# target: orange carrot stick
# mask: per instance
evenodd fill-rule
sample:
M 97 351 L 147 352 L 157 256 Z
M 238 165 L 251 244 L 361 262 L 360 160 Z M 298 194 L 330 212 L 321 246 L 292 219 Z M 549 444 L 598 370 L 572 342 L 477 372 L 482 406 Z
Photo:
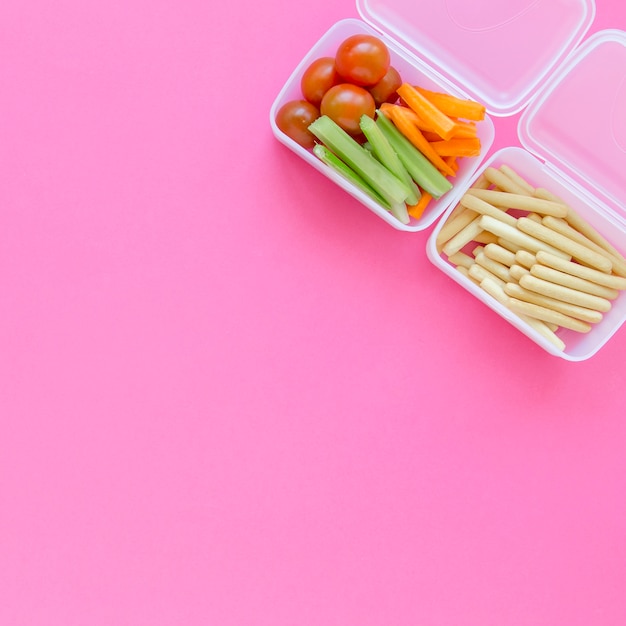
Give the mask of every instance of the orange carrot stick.
M 439 141 L 443 139 L 436 133 L 432 131 L 420 129 L 425 138 L 430 142 Z M 417 125 L 418 128 L 420 128 L 420 125 Z
M 463 157 L 480 155 L 481 146 L 479 138 L 455 138 L 453 139 L 440 141 L 430 143 L 431 146 L 437 154 L 443 157 L 450 156 Z
M 454 170 L 454 176 L 458 172 L 459 166 L 456 155 L 450 155 L 452 156 L 447 156 L 442 159 Z
M 451 139 L 457 127 L 454 121 L 433 104 L 413 86 L 407 83 L 403 83 L 397 90 L 398 94 L 407 105 L 426 123 L 445 140 Z
M 438 169 L 443 173 L 450 176 L 454 175 L 454 170 L 445 162 L 441 156 L 434 151 L 431 144 L 424 136 L 417 126 L 413 121 L 413 112 L 405 107 L 397 105 L 395 106 L 380 108 L 381 112 L 389 118 L 403 135 Z
M 433 197 L 427 192 L 423 191 L 420 199 L 416 205 L 408 206 L 407 208 L 409 215 L 415 219 L 420 219 Z
M 457 117 L 469 120 L 480 121 L 484 119 L 485 115 L 485 106 L 478 102 L 472 100 L 462 99 L 449 94 L 432 91 L 418 86 L 414 87 L 418 91 L 440 110 L 447 115 L 451 117 Z
M 453 138 L 469 138 L 477 136 L 477 130 L 475 122 L 470 122 L 454 119 L 457 128 L 454 133 Z

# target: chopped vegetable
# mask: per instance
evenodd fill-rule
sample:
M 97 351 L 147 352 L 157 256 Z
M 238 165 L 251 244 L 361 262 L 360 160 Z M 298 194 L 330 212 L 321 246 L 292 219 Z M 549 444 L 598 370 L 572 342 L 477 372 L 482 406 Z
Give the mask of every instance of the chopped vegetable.
M 304 69 L 300 82 L 302 98 L 283 104 L 274 119 L 278 128 L 301 146 L 314 153 L 317 158 L 367 194 L 404 224 L 420 219 L 429 203 L 440 198 L 452 188 L 451 178 L 455 177 L 459 167 L 458 158 L 481 153 L 476 124 L 484 115 L 484 107 L 478 103 L 415 86 L 403 81 L 399 73 L 391 64 L 390 52 L 383 40 L 373 35 L 358 34 L 346 38 L 339 45 L 334 55 L 317 58 Z
M 439 134 L 441 138 L 446 140 L 452 138 L 456 130 L 456 124 L 450 117 L 445 114 L 433 104 L 415 88 L 411 85 L 407 83 L 403 83 L 397 90 L 399 96 L 423 121 L 429 125 L 429 130 L 433 130 Z
M 394 125 L 385 115 L 379 114 L 375 120 L 389 141 L 413 179 L 420 187 L 422 191 L 426 191 L 437 199 L 452 188 L 452 183 L 433 166 L 430 162 Z
M 381 205 L 387 209 L 391 208 L 390 203 L 370 186 L 365 181 L 362 177 L 322 144 L 316 144 L 313 149 L 313 153 L 324 163 L 330 167 L 367 194 Z
M 388 117 L 406 138 L 440 171 L 446 175 L 454 175 L 454 171 L 433 148 L 431 144 L 424 136 L 413 120 L 413 111 L 405 107 L 398 105 L 388 105 L 381 112 Z
M 455 120 L 456 128 L 453 138 L 466 138 L 477 137 L 477 128 L 475 122 L 470 122 L 452 118 L 450 118 Z
M 408 212 L 411 217 L 417 220 L 421 218 L 425 210 L 433 199 L 432 195 L 424 191 L 422 194 L 420 199 L 416 205 L 410 206 L 408 208 Z
M 410 205 L 416 205 L 421 195 L 419 188 L 413 180 L 387 138 L 373 119 L 363 115 L 360 124 L 361 128 L 366 138 L 375 157 L 397 177 L 405 182 L 411 191 L 410 195 L 406 199 L 406 203 Z
M 475 101 L 459 98 L 450 94 L 435 92 L 418 86 L 414 86 L 415 91 L 416 90 L 434 105 L 442 112 L 448 116 L 462 118 L 468 120 L 481 121 L 484 119 L 486 110 L 484 105 Z
M 361 177 L 393 206 L 405 202 L 406 198 L 410 196 L 410 191 L 406 184 L 393 175 L 387 168 L 376 160 L 369 151 L 364 148 L 330 118 L 322 115 L 309 126 L 309 130 L 324 144 L 343 161 L 358 173 Z
M 456 176 L 456 172 L 457 173 L 459 168 L 459 164 L 457 158 L 457 156 L 453 155 L 449 156 L 444 156 L 444 160 L 448 166 L 452 168 L 454 170 L 454 174 L 451 176 Z
M 476 138 L 453 138 L 453 139 L 431 142 L 432 149 L 439 155 L 443 156 L 468 157 L 479 156 L 481 148 L 480 141 Z

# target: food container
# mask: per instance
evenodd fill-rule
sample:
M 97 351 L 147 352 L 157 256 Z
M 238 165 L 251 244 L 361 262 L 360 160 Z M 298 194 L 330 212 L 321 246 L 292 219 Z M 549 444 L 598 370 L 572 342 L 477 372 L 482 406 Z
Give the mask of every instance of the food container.
M 412 218 L 409 224 L 404 224 L 368 196 L 325 165 L 310 151 L 302 147 L 279 130 L 275 122 L 276 113 L 281 106 L 288 101 L 302 98 L 300 84 L 303 72 L 314 59 L 324 56 L 333 56 L 341 41 L 354 34 L 367 33 L 374 34 L 384 40 L 390 50 L 392 66 L 398 70 L 403 80 L 426 88 L 443 90 L 456 95 L 462 95 L 461 91 L 448 83 L 428 66 L 363 21 L 356 19 L 345 19 L 333 25 L 313 47 L 294 71 L 272 105 L 270 113 L 270 123 L 277 138 L 306 161 L 349 193 L 390 225 L 397 229 L 411 232 L 424 230 L 433 224 L 442 214 L 448 206 L 452 194 L 446 193 L 439 201 L 432 200 L 419 221 Z M 478 135 L 481 141 L 481 153 L 479 157 L 460 159 L 458 172 L 453 184 L 460 186 L 466 185 L 493 143 L 494 135 L 494 126 L 492 120 L 488 117 L 478 124 Z
M 392 226 L 404 231 L 421 231 L 438 222 L 427 244 L 427 255 L 434 264 L 551 354 L 576 362 L 591 357 L 613 335 L 626 319 L 626 295 L 620 295 L 609 313 L 587 334 L 560 330 L 567 347 L 561 351 L 455 269 L 437 252 L 435 237 L 465 191 L 487 166 L 507 163 L 536 186 L 542 186 L 563 198 L 623 253 L 626 249 L 626 192 L 622 178 L 626 165 L 626 124 L 617 112 L 626 110 L 626 42 L 623 31 L 609 30 L 597 34 L 579 47 L 595 16 L 594 0 L 511 0 L 505 4 L 496 0 L 468 3 L 463 0 L 445 0 L 427 3 L 404 0 L 356 0 L 361 19 L 347 19 L 336 23 L 326 32 L 294 70 L 270 108 L 270 122 L 276 138 Z M 300 80 L 305 69 L 317 57 L 333 55 L 340 42 L 354 33 L 373 33 L 385 41 L 392 55 L 391 63 L 400 73 L 404 81 L 480 101 L 487 107 L 487 118 L 478 125 L 482 149 L 479 157 L 461 159 L 453 189 L 431 204 L 421 219 L 405 225 L 320 162 L 314 155 L 288 138 L 275 126 L 275 113 L 285 102 L 301 97 Z M 504 148 L 485 161 L 496 135 L 492 118 L 508 116 L 522 111 L 518 134 L 523 147 Z
M 475 179 L 488 167 L 507 164 L 534 186 L 545 188 L 561 198 L 623 254 L 626 249 L 626 184 L 624 176 L 626 158 L 626 32 L 607 29 L 595 34 L 579 47 L 532 101 L 520 117 L 518 133 L 523 148 L 507 147 L 497 151 L 474 174 Z M 601 320 L 588 334 L 564 329 L 557 331 L 566 346 L 563 351 L 557 348 L 469 279 L 458 272 L 437 250 L 436 238 L 452 209 L 452 205 L 433 230 L 427 244 L 427 253 L 432 262 L 550 353 L 571 361 L 579 361 L 589 358 L 603 346 L 626 320 L 626 294 L 621 293 Z

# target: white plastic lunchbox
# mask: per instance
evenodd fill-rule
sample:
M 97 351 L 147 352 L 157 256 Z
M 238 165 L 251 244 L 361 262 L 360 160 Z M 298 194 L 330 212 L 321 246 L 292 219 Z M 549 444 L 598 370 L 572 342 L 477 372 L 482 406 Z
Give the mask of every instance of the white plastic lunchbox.
M 484 0 L 468 3 L 463 0 L 417 3 L 413 0 L 359 0 L 357 7 L 364 20 L 339 21 L 324 35 L 301 62 L 278 95 L 270 111 L 270 120 L 276 137 L 396 228 L 412 231 L 424 230 L 440 218 L 427 242 L 427 253 L 430 261 L 551 354 L 572 361 L 583 361 L 597 352 L 626 320 L 626 294 L 620 294 L 602 320 L 588 333 L 558 330 L 567 347 L 561 351 L 458 271 L 437 250 L 435 242 L 438 232 L 462 195 L 487 166 L 508 164 L 536 187 L 544 187 L 565 200 L 619 250 L 626 251 L 626 115 L 626 33 L 617 29 L 598 32 L 579 46 L 595 17 L 594 0 L 510 0 L 506 3 Z M 299 96 L 301 73 L 315 57 L 332 54 L 339 42 L 354 32 L 373 32 L 388 42 L 394 63 L 405 80 L 479 100 L 487 106 L 488 115 L 479 132 L 483 148 L 481 157 L 463 160 L 452 190 L 432 205 L 422 219 L 404 226 L 279 131 L 274 124 L 275 113 L 284 102 Z M 517 132 L 522 146 L 504 148 L 484 160 L 495 138 L 491 116 L 508 116 L 522 111 Z

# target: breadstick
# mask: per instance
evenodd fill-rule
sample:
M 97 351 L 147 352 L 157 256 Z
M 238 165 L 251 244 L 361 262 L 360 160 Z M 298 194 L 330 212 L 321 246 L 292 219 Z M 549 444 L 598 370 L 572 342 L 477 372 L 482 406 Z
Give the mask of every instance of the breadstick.
M 553 310 L 514 298 L 509 298 L 509 306 L 512 311 L 518 314 L 530 316 L 548 322 L 555 323 L 562 327 L 584 333 L 588 332 L 592 329 L 591 325 Z
M 523 276 L 529 273 L 528 269 L 518 264 L 513 264 L 510 268 L 509 272 L 512 279 L 519 282 L 522 277 Z
M 520 278 L 519 283 L 521 286 L 531 291 L 586 308 L 602 312 L 608 312 L 611 308 L 611 302 L 607 299 L 582 292 L 538 278 L 529 273 Z
M 608 287 L 603 286 L 549 267 L 539 264 L 535 264 L 530 269 L 530 273 L 538 278 L 593 295 L 610 300 L 616 299 L 619 295 L 619 291 Z
M 487 215 L 482 215 L 479 220 L 482 228 L 514 243 L 521 247 L 533 252 L 540 250 L 545 250 L 569 260 L 570 256 L 566 253 L 543 241 L 523 232 L 519 229 Z M 529 220 L 533 224 L 535 223 Z
M 555 195 L 551 192 L 544 188 L 536 188 L 534 195 L 535 197 L 551 201 L 556 202 L 560 204 L 565 204 L 567 207 L 567 203 L 562 200 L 562 199 Z
M 559 349 L 564 350 L 566 346 L 563 340 L 556 335 L 554 331 L 559 328 L 558 326 L 533 317 L 517 313 L 518 317 L 527 324 L 537 331 L 541 335 L 547 339 Z M 508 305 L 510 302 L 510 297 L 507 303 Z
M 469 211 L 459 203 L 457 206 L 462 210 L 454 217 L 450 216 L 437 235 L 436 240 L 437 247 L 440 251 L 445 244 L 476 218 L 478 214 L 473 211 Z
M 449 262 L 456 266 L 462 266 L 468 268 L 475 262 L 473 258 L 463 252 L 460 251 L 448 257 Z
M 476 280 L 471 276 L 470 275 L 468 268 L 462 265 L 458 265 L 454 267 L 457 271 L 467 278 L 473 281 L 474 283 L 479 284 L 477 280 Z
M 510 272 L 508 267 L 486 256 L 483 251 L 476 256 L 476 263 L 477 263 L 505 282 L 507 282 L 511 280 Z
M 448 256 L 459 251 L 467 244 L 472 241 L 474 237 L 484 230 L 480 222 L 482 218 L 479 216 L 475 218 L 445 244 L 442 251 Z
M 524 248 L 523 247 L 508 240 L 502 237 L 498 237 L 497 242 L 500 246 L 512 252 L 516 253 Z
M 508 307 L 508 297 L 504 291 L 503 286 L 492 278 L 487 275 L 480 283 L 480 285 L 484 290 L 501 304 Z
M 528 218 L 529 219 L 531 219 L 536 222 L 542 222 L 542 216 L 537 213 L 529 213 L 524 216 Z M 560 218 L 555 218 L 558 219 Z
M 594 241 L 583 234 L 578 230 L 569 224 L 568 220 L 545 216 L 542 221 L 546 226 L 574 240 L 607 257 L 611 260 L 613 271 L 626 277 L 626 260 L 618 253 L 614 254 L 598 244 Z
M 496 219 L 498 219 L 514 227 L 516 223 L 516 218 L 500 208 L 497 208 L 493 205 L 477 197 L 472 195 L 468 192 L 461 198 L 460 203 L 467 208 L 482 215 L 488 215 Z
M 580 262 L 605 272 L 610 272 L 613 264 L 609 258 L 571 239 L 552 230 L 544 225 L 522 217 L 518 219 L 517 224 L 518 228 L 524 233 L 542 241 L 570 255 Z
M 530 269 L 531 266 L 536 263 L 536 255 L 533 254 L 525 250 L 518 250 L 515 255 L 515 259 L 516 263 L 522 266 L 527 269 Z
M 534 195 L 535 189 L 524 178 L 519 175 L 508 165 L 504 164 L 499 168 L 502 173 L 506 174 L 510 178 L 520 187 L 524 189 L 526 194 L 531 196 Z
M 559 233 L 569 237 L 588 247 L 609 256 L 609 253 L 569 224 L 565 218 L 557 218 L 553 216 L 544 216 L 542 219 L 542 223 L 549 228 Z
M 626 260 L 623 255 L 611 244 L 589 223 L 570 207 L 568 207 L 568 213 L 566 217 L 567 222 L 576 230 L 608 252 L 613 258 L 613 272 L 621 276 L 626 277 Z M 542 188 L 535 189 L 535 196 L 541 198 L 559 202 L 563 201 L 547 190 Z
M 476 197 L 497 207 L 509 209 L 515 209 L 532 212 L 542 215 L 549 215 L 557 217 L 565 217 L 568 213 L 568 208 L 566 205 L 543 199 L 520 194 L 511 193 L 495 190 L 489 190 L 469 189 L 466 194 Z
M 557 336 L 549 323 L 539 319 L 522 315 L 518 313 L 518 316 L 541 335 L 547 339 L 552 343 L 560 350 L 564 350 L 566 346 L 565 342 L 561 338 Z
M 490 278 L 495 282 L 503 288 L 506 282 L 504 281 L 484 267 L 477 263 L 475 263 L 468 269 L 469 276 L 475 280 L 479 284 L 486 278 Z
M 497 243 L 489 243 L 484 247 L 484 252 L 486 256 L 509 267 L 515 263 L 516 255 L 512 252 L 501 246 Z
M 599 233 L 585 220 L 578 215 L 571 207 L 566 218 L 570 225 L 611 254 L 611 256 L 616 258 L 618 262 L 614 264 L 613 268 L 614 272 L 622 276 L 626 277 L 626 260 L 622 254 Z
M 626 289 L 626 278 L 607 273 L 570 261 L 566 261 L 549 253 L 541 251 L 537 253 L 536 258 L 537 262 L 541 264 L 596 283 L 601 285 L 620 290 Z
M 551 327 L 545 322 L 541 320 L 523 315 L 517 314 L 520 319 L 537 331 L 541 335 L 551 341 L 555 346 L 561 350 L 565 349 L 565 343 L 556 335 Z M 510 299 L 502 287 L 491 278 L 485 277 L 480 283 L 480 287 L 502 305 L 508 308 Z
M 466 218 L 465 222 L 462 221 L 458 224 L 453 222 L 457 217 L 466 210 L 459 202 L 451 212 L 442 228 L 437 235 L 436 242 L 437 249 L 441 252 L 441 249 L 444 244 L 471 220 Z M 485 176 L 484 173 L 481 173 L 470 188 L 483 189 L 488 189 L 491 184 Z
M 490 243 L 497 243 L 497 237 L 492 233 L 486 232 L 488 231 L 483 231 L 477 235 L 473 240 L 477 242 L 486 245 Z
M 504 287 L 505 293 L 511 297 L 544 307 L 558 312 L 588 323 L 594 324 L 600 322 L 604 315 L 600 312 L 582 307 L 543 295 L 527 289 L 516 283 L 507 283 Z
M 503 191 L 523 195 L 526 193 L 526 188 L 518 184 L 514 181 L 506 174 L 493 167 L 489 167 L 484 170 L 484 175 L 489 182 Z

